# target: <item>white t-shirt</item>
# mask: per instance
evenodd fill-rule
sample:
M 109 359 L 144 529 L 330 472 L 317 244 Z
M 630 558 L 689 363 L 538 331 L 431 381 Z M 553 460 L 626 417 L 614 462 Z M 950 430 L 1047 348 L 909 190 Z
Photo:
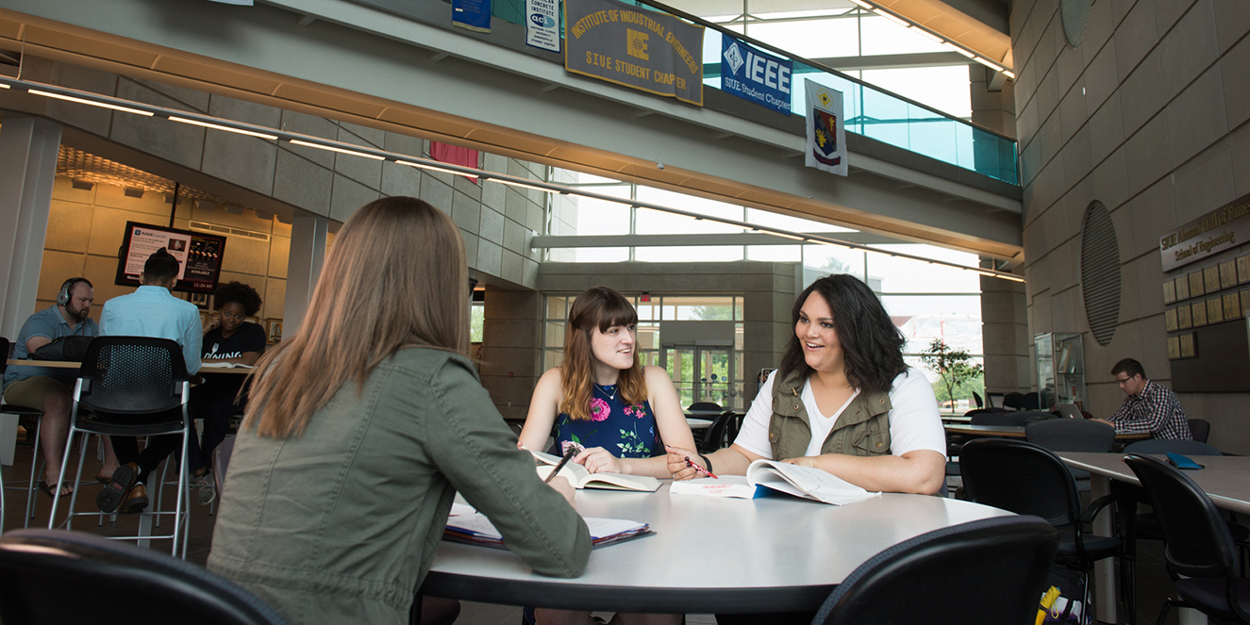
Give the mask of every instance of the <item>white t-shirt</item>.
M 892 455 L 900 456 L 910 451 L 927 449 L 945 455 L 946 451 L 945 435 L 932 386 L 921 371 L 910 368 L 893 380 L 889 395 L 892 407 L 888 414 Z M 769 426 L 772 415 L 772 388 L 778 372 L 774 371 L 762 386 L 746 415 L 741 429 L 734 443 L 767 459 L 772 459 L 772 451 L 769 439 Z M 809 381 L 805 381 L 801 397 L 808 415 L 813 435 L 806 452 L 807 456 L 819 455 L 821 446 L 841 413 L 851 400 L 837 409 L 833 415 L 825 416 L 819 410 Z

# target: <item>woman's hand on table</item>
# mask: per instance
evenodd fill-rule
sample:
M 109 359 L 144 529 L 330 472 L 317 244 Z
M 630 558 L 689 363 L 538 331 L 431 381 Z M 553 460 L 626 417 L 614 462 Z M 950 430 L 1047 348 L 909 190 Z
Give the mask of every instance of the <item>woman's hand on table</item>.
M 669 472 L 674 480 L 679 481 L 702 477 L 701 473 L 688 465 L 687 459 L 703 467 L 699 454 L 696 450 L 680 448 L 666 445 Z
M 584 466 L 591 474 L 604 472 L 617 473 L 628 473 L 625 463 L 600 446 L 583 450 L 574 457 L 573 461 Z

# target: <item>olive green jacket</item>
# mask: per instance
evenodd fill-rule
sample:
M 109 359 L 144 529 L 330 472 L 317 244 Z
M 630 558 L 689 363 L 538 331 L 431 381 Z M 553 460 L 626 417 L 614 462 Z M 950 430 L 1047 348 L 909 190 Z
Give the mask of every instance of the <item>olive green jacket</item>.
M 410 604 L 434 557 L 456 490 L 493 521 L 511 550 L 542 575 L 576 577 L 585 569 L 591 545 L 586 524 L 561 495 L 538 479 L 531 455 L 516 448 L 516 438 L 496 410 L 470 362 L 460 356 L 434 349 L 416 348 L 402 350 L 370 373 L 360 394 L 350 382 L 312 416 L 303 434 L 280 440 L 256 435 L 253 430 L 240 432 L 230 463 L 207 567 L 252 590 L 295 624 L 407 624 Z
M 855 397 L 838 418 L 821 447 L 821 454 L 843 454 L 859 456 L 885 455 L 890 453 L 890 437 L 888 412 L 892 408 L 888 392 L 861 392 Z M 770 420 L 769 437 L 773 459 L 781 460 L 805 456 L 812 436 L 808 415 L 802 399 L 803 387 L 806 381 L 805 375 L 797 370 L 789 372 L 784 378 L 773 380 L 773 414 Z

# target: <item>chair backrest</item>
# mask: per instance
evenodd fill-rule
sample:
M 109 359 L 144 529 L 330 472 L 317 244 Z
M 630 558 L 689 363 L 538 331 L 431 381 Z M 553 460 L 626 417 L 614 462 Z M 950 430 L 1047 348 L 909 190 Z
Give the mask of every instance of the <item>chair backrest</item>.
M 158 413 L 176 408 L 182 404 L 181 386 L 188 378 L 180 346 L 173 340 L 156 338 L 129 336 L 96 337 L 89 346 L 78 376 L 87 380 L 77 401 L 98 413 L 125 415 Z
M 4 357 L 0 359 L 0 376 L 1 378 L 7 369 L 7 359 L 9 358 L 10 340 L 4 337 L 0 337 L 0 356 Z
M 236 438 L 232 437 L 227 437 L 213 450 L 212 466 L 215 488 L 218 497 L 220 497 L 224 489 L 224 484 L 229 464 Z
M 998 412 L 986 411 L 978 413 L 972 415 L 969 422 L 972 425 L 1009 426 L 1021 426 L 1025 425 L 1028 417 L 1027 413 L 1015 412 Z
M 1114 427 L 1100 422 L 1081 419 L 1071 419 L 1057 418 L 1033 422 L 1025 426 L 1026 440 L 1052 451 L 1109 452 L 1114 444 L 1116 434 Z
M 83 533 L 59 530 L 15 530 L 0 536 L 0 617 L 4 622 L 25 624 L 175 622 L 185 625 L 278 625 L 286 623 L 284 618 L 248 590 L 197 565 L 148 549 Z M 119 597 L 138 613 L 119 608 Z
M 1149 439 L 1132 443 L 1124 448 L 1124 453 L 1155 454 L 1177 453 L 1182 455 L 1211 456 L 1223 455 L 1221 451 L 1211 445 L 1197 441 L 1157 439 Z
M 882 551 L 857 568 L 828 598 L 817 613 L 812 625 L 860 625 L 866 623 L 924 623 L 928 625 L 996 625 L 1033 622 L 1057 546 L 1057 532 L 1040 518 L 1012 516 L 979 520 L 923 534 Z
M 1022 393 L 1014 392 L 1004 394 L 1003 399 L 1003 406 L 1008 408 L 1017 409 L 1022 409 L 1024 406 L 1024 396 Z
M 720 405 L 710 402 L 696 402 L 687 408 L 688 411 L 711 412 L 720 412 L 724 409 Z
M 977 408 L 983 408 L 985 404 L 983 398 L 977 392 L 973 391 L 972 394 L 975 404 Z
M 1069 526 L 1076 522 L 1080 514 L 1079 496 L 1075 482 L 1066 465 L 1053 453 L 1035 444 L 1020 440 L 984 438 L 967 442 L 960 451 L 960 467 L 966 496 L 972 501 L 1000 508 L 1017 514 L 1038 516 L 1057 527 Z
M 986 408 L 977 408 L 970 410 L 963 415 L 969 417 L 981 414 L 1003 414 L 1008 412 L 1006 409 L 997 407 L 990 407 Z
M 1038 410 L 1040 407 L 1040 398 L 1038 392 L 1031 392 L 1023 394 L 1022 408 L 1028 410 Z
M 1236 577 L 1237 571 L 1233 541 L 1226 522 L 1207 494 L 1187 476 L 1158 459 L 1133 453 L 1125 456 L 1125 462 L 1136 475 L 1143 486 L 1163 530 L 1165 541 L 1165 559 L 1169 569 L 1178 574 L 1190 577 Z
M 704 453 L 709 453 L 720 449 L 724 447 L 726 442 L 726 437 L 729 427 L 737 415 L 732 411 L 726 411 L 717 417 L 713 422 L 704 432 L 702 437 L 699 442 L 700 451 Z
M 1194 441 L 1199 441 L 1205 444 L 1208 440 L 1210 429 L 1210 424 L 1207 420 L 1201 419 L 1188 419 L 1188 425 Z

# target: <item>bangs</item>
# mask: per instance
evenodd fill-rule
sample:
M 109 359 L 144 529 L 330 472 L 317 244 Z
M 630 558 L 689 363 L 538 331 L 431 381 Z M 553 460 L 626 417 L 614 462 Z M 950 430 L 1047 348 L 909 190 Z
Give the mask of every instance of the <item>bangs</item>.
M 604 306 L 601 311 L 598 326 L 600 332 L 604 332 L 609 328 L 615 326 L 621 326 L 636 325 L 638 318 L 637 313 L 633 306 L 623 296 L 609 298 L 604 302 Z

